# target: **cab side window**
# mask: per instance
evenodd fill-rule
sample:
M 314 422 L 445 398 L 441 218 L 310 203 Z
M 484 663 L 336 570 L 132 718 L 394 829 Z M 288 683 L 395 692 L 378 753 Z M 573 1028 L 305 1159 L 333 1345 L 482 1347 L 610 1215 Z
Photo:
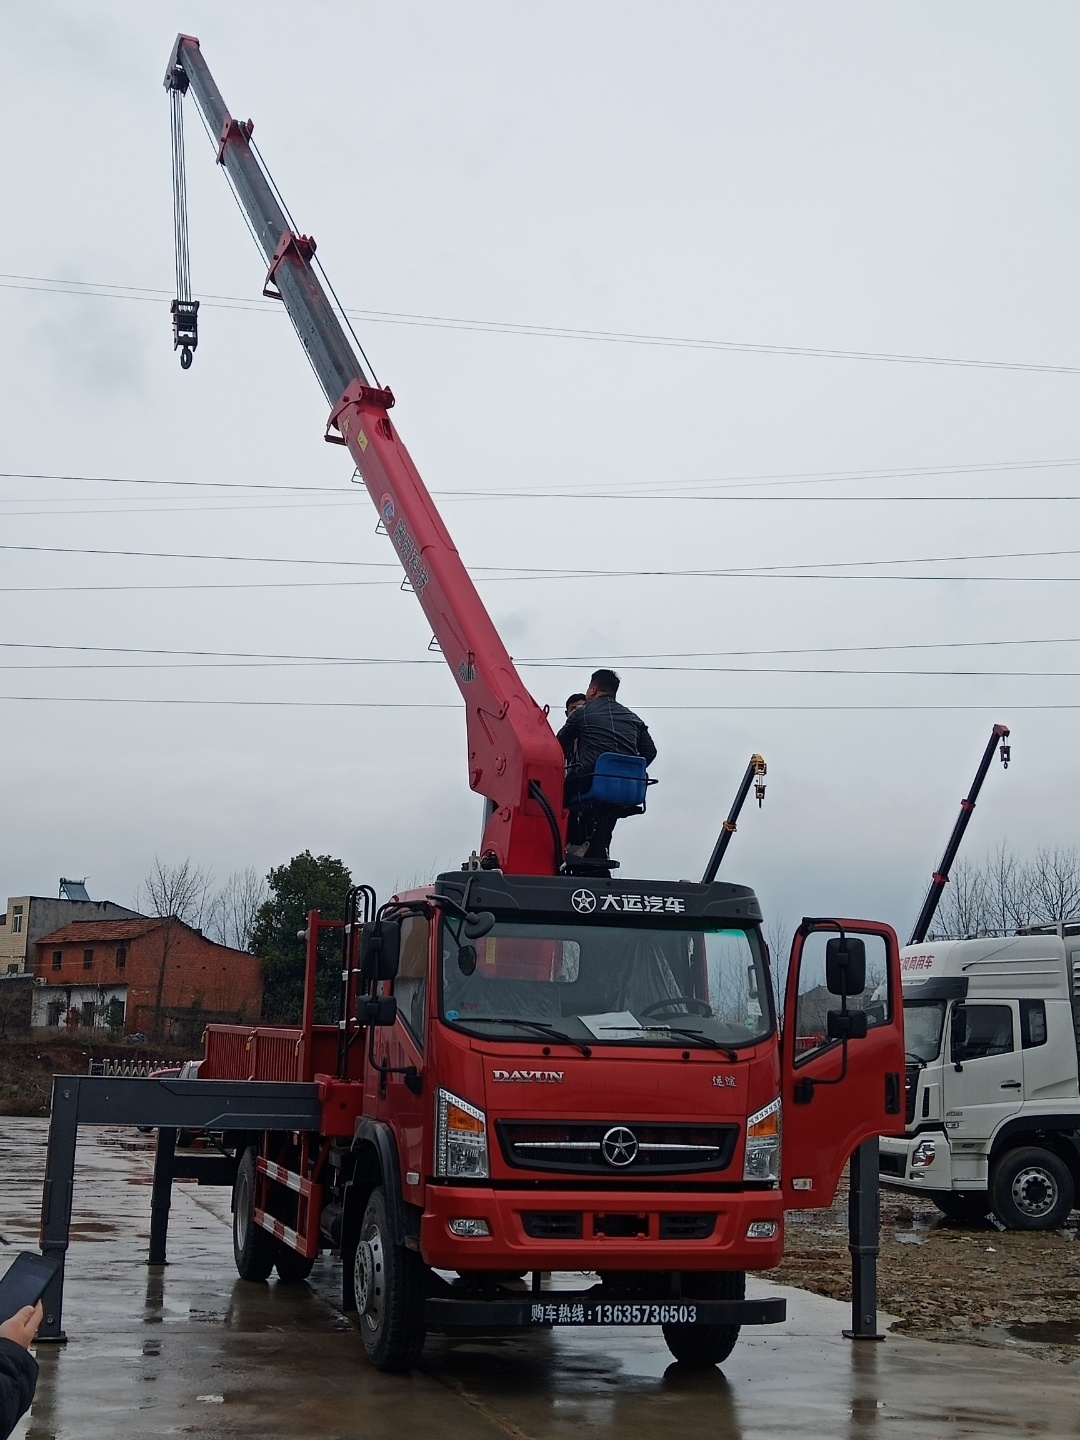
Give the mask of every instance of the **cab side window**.
M 1012 1009 L 1006 1005 L 965 1005 L 966 1031 L 962 1046 L 962 1059 L 971 1060 L 1010 1053 L 1014 1048 Z
M 425 1035 L 426 993 L 429 941 L 429 920 L 423 915 L 408 915 L 402 920 L 399 971 L 392 988 L 398 1002 L 398 1013 L 419 1047 L 423 1049 Z
M 1022 1045 L 1024 1049 L 1037 1047 L 1047 1042 L 1047 1027 L 1045 1002 L 1041 1000 L 1020 1000 L 1020 1017 Z

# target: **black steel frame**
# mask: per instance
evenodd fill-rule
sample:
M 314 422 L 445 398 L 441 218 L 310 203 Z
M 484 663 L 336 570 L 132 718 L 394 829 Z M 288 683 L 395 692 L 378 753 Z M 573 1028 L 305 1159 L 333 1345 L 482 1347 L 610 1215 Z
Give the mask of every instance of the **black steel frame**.
M 157 1127 L 158 1142 L 151 1199 L 151 1231 L 148 1264 L 165 1264 L 172 1181 L 178 1178 L 194 1178 L 201 1184 L 232 1185 L 236 1162 L 226 1154 L 174 1155 L 178 1129 L 209 1132 L 318 1131 L 322 1118 L 316 1085 L 303 1083 L 56 1076 L 54 1080 L 41 1218 L 40 1250 L 59 1261 L 59 1269 L 43 1295 L 45 1314 L 38 1341 L 63 1341 L 64 1262 L 68 1245 L 74 1195 L 75 1156 L 79 1125 L 121 1125 Z

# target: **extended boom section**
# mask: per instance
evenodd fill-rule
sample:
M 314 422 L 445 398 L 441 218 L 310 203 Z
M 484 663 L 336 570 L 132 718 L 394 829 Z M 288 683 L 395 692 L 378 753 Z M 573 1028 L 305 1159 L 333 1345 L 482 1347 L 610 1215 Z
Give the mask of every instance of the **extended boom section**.
M 251 144 L 253 125 L 232 118 L 201 54 L 197 38 L 180 35 L 164 79 L 167 89 L 190 91 L 218 144 L 218 154 L 268 266 L 265 294 L 282 300 L 332 409 L 326 438 L 347 445 L 466 704 L 470 787 L 491 801 L 480 853 L 509 874 L 554 874 L 560 862 L 565 831 L 563 755 L 546 716 L 521 680 L 407 450 L 389 417 L 394 395 L 368 377 L 313 266 L 315 241 L 295 233 Z M 550 815 L 536 795 L 537 789 L 546 799 Z

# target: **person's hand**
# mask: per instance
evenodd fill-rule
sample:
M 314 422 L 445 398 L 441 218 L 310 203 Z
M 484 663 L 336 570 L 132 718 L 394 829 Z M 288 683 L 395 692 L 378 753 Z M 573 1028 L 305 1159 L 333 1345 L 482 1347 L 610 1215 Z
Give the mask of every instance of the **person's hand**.
M 0 1338 L 11 1340 L 27 1349 L 33 1341 L 42 1322 L 44 1313 L 42 1302 L 38 1301 L 36 1305 L 23 1307 L 0 1326 Z

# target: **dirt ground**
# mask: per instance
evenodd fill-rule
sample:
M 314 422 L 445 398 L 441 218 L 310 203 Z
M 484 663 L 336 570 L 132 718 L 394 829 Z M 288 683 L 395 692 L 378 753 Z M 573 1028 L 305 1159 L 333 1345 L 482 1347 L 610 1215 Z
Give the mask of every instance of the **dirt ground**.
M 53 1074 L 86 1074 L 90 1059 L 106 1059 L 164 1064 L 190 1057 L 154 1046 L 81 1041 L 77 1038 L 43 1039 L 31 1037 L 5 1037 L 0 1043 L 0 1115 L 38 1117 L 48 1114 Z
M 1080 1358 L 1080 1242 L 1077 1238 L 1078 1212 L 1073 1211 L 1066 1228 L 1046 1233 L 1003 1232 L 990 1220 L 972 1224 L 953 1223 L 918 1199 L 882 1191 L 878 1295 L 880 1310 L 896 1317 L 895 1328 L 920 1337 L 1020 1347 L 1034 1346 L 1044 1355 L 1073 1363 Z M 847 1196 L 844 1192 L 831 1210 L 789 1213 L 785 1262 L 769 1274 L 780 1283 L 795 1285 L 835 1299 L 850 1300 L 850 1260 L 847 1250 Z

